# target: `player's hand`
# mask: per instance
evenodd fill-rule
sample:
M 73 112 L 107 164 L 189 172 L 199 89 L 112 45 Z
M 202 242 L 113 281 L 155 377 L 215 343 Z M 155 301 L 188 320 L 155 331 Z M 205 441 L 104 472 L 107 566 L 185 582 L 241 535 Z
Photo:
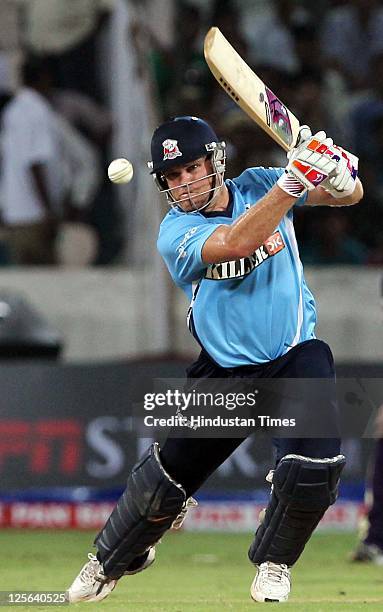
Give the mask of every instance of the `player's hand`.
M 278 185 L 286 192 L 295 197 L 299 197 L 307 190 L 313 190 L 325 180 L 334 173 L 340 158 L 340 154 L 334 148 L 332 139 L 327 137 L 325 132 L 321 131 L 312 136 L 310 128 L 302 125 L 298 138 L 296 146 L 288 153 L 288 163 L 284 173 L 278 181 Z
M 307 141 L 312 138 L 312 132 L 310 127 L 306 125 L 302 125 L 299 130 L 296 142 L 292 150 L 287 153 L 287 158 L 290 159 L 290 156 L 292 152 Z
M 349 196 L 354 192 L 356 180 L 358 173 L 358 157 L 340 147 L 334 146 L 335 149 L 339 152 L 340 160 L 332 177 L 327 179 L 322 183 L 322 187 L 335 198 L 343 198 Z

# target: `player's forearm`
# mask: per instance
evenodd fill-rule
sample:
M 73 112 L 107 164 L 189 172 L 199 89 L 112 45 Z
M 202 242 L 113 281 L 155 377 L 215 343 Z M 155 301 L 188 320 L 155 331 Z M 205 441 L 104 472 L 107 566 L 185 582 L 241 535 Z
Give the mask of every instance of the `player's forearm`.
M 202 251 L 202 255 L 204 263 L 217 263 L 249 256 L 266 241 L 273 232 L 287 212 L 296 203 L 296 198 L 285 193 L 279 186 L 275 185 L 268 193 L 230 226 L 220 225 L 206 242 Z
M 346 197 L 337 199 L 333 198 L 333 202 L 331 202 L 331 206 L 345 206 L 354 205 L 359 203 L 363 197 L 364 192 L 363 187 L 361 182 L 358 177 L 355 184 L 355 188 L 352 194 Z
M 361 181 L 357 177 L 355 185 L 355 188 L 352 194 L 343 198 L 333 198 L 324 188 L 320 186 L 313 191 L 309 192 L 306 201 L 306 205 L 311 206 L 348 206 L 358 204 L 363 197 L 364 191 Z

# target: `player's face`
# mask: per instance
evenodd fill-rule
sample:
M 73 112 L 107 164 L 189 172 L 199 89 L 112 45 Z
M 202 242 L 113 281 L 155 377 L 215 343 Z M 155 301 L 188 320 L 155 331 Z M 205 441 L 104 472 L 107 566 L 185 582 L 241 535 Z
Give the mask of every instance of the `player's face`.
M 187 163 L 175 166 L 166 172 L 164 175 L 173 198 L 186 213 L 201 208 L 208 200 L 211 194 L 214 176 L 212 176 L 213 170 L 211 162 L 208 158 L 202 157 Z

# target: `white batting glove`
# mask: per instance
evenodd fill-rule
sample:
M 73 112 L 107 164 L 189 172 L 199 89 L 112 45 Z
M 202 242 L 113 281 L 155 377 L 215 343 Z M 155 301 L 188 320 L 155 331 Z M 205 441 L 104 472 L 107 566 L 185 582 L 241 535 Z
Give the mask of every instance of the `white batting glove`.
M 277 182 L 280 188 L 289 194 L 295 197 L 300 197 L 305 191 L 314 189 L 324 181 L 335 171 L 340 158 L 339 153 L 334 150 L 332 138 L 326 138 L 326 133 L 322 131 L 312 136 L 310 129 L 306 126 L 302 126 L 296 146 L 288 153 L 288 157 L 289 161 L 284 173 Z
M 340 147 L 334 146 L 335 149 L 339 152 L 340 160 L 337 166 L 334 176 L 325 180 L 322 185 L 331 196 L 335 198 L 343 198 L 350 195 L 354 192 L 356 180 L 358 173 L 358 157 Z
M 281 189 L 282 189 L 287 193 L 292 196 L 299 198 L 306 190 L 305 186 L 294 176 L 289 173 L 286 168 L 282 176 L 278 179 L 277 183 Z M 311 130 L 308 126 L 304 125 L 300 127 L 296 143 L 293 149 L 287 153 L 288 160 L 294 151 L 295 151 L 309 140 L 312 136 Z

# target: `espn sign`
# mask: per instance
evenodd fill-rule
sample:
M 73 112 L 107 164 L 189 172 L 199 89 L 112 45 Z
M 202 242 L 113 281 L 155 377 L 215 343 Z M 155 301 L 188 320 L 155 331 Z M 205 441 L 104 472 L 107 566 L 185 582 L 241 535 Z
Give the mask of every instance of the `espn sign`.
M 4 470 L 8 461 L 14 461 L 16 457 L 24 461 L 26 471 L 32 475 L 47 474 L 52 468 L 53 462 L 57 462 L 57 471 L 62 474 L 69 475 L 76 473 L 82 461 L 83 449 L 83 435 L 81 423 L 74 419 L 41 419 L 36 421 L 16 420 L 0 420 L 0 473 Z

